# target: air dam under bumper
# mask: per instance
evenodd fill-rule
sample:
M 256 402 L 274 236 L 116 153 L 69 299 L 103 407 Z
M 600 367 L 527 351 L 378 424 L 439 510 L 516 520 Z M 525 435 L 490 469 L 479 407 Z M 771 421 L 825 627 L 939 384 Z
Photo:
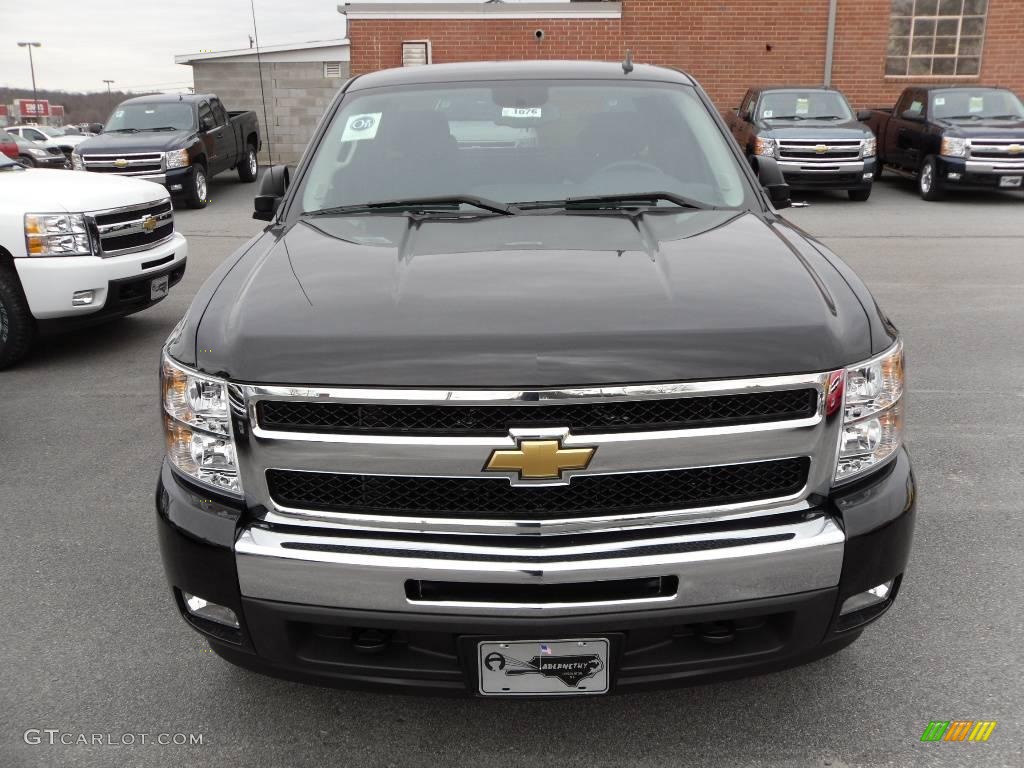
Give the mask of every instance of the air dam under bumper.
M 611 647 L 613 693 L 780 669 L 834 652 L 856 639 L 863 625 L 837 624 L 840 604 L 850 596 L 904 574 L 912 534 L 915 490 L 909 459 L 904 452 L 876 475 L 825 500 L 814 513 L 768 525 L 748 523 L 745 529 L 682 534 L 663 553 L 559 559 L 558 550 L 536 549 L 499 559 L 450 560 L 426 550 L 414 559 L 377 552 L 382 540 L 360 541 L 248 526 L 244 509 L 212 498 L 182 481 L 165 463 L 156 497 L 163 561 L 181 614 L 229 661 L 265 673 L 316 684 L 462 694 L 477 690 L 475 646 L 482 638 L 550 640 L 575 637 L 608 637 Z M 239 616 L 240 629 L 224 631 L 183 611 L 182 590 L 229 607 Z M 564 591 L 566 584 L 618 582 L 625 590 L 604 601 L 587 592 Z M 485 588 L 497 584 L 489 600 Z

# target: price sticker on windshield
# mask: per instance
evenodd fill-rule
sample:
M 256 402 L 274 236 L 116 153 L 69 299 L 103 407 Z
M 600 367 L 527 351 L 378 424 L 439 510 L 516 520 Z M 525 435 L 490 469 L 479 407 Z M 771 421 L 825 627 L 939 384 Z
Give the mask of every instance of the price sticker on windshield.
M 507 107 L 502 109 L 502 117 L 524 119 L 538 119 L 542 117 L 542 108 L 509 108 Z
M 381 122 L 382 113 L 366 113 L 349 117 L 346 123 L 345 129 L 341 138 L 341 142 L 348 142 L 375 139 Z
M 809 98 L 797 98 L 796 102 L 795 113 L 797 115 L 807 115 L 809 112 Z

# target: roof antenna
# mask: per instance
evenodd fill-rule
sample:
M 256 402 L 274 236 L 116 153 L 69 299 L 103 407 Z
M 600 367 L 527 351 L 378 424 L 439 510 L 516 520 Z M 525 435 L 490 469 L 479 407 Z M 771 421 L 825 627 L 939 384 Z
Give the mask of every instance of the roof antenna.
M 272 127 L 269 122 L 267 111 L 267 106 L 264 88 L 260 45 L 258 37 L 254 0 L 250 0 L 256 56 L 258 67 L 258 74 L 260 81 L 260 88 L 264 117 L 264 124 L 267 138 L 268 154 L 268 165 L 273 165 L 272 152 Z
M 634 67 L 633 62 L 632 53 L 631 49 L 627 49 L 626 57 L 622 64 L 622 69 L 625 74 L 629 74 L 633 71 Z

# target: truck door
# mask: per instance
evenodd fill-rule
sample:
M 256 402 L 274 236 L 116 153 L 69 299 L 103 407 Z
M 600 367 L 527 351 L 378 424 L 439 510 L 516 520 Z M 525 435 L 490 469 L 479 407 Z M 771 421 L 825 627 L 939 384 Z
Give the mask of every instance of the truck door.
M 208 166 L 208 175 L 212 177 L 226 168 L 224 154 L 224 141 L 227 133 L 224 126 L 218 126 L 210 103 L 204 100 L 198 105 L 198 115 L 200 131 L 200 135 L 205 147 Z
M 920 151 L 925 132 L 925 92 L 915 89 L 907 89 L 895 107 L 886 132 L 886 144 L 887 156 L 895 164 L 915 171 L 921 163 Z
M 211 97 L 210 104 L 217 127 L 215 133 L 218 143 L 218 148 L 223 164 L 222 170 L 233 166 L 237 163 L 239 152 L 237 138 L 233 127 L 230 123 L 227 113 L 219 99 Z

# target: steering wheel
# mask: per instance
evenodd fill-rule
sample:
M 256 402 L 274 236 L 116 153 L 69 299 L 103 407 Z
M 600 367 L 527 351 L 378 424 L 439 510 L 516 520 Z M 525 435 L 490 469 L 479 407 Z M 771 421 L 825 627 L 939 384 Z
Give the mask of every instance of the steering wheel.
M 639 160 L 623 160 L 614 162 L 595 171 L 591 176 L 597 175 L 619 170 L 632 169 L 642 170 L 661 174 L 662 170 L 653 164 Z

